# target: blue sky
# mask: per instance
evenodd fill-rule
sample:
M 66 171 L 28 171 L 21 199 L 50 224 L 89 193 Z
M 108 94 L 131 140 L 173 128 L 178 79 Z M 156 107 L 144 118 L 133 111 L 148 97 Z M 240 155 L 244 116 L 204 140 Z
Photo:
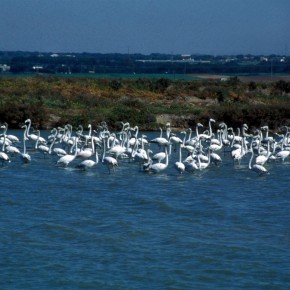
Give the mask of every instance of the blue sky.
M 214 55 L 235 54 L 285 54 L 290 55 L 290 0 L 153 0 L 0 0 L 1 13 L 0 22 L 0 50 L 20 50 L 27 51 L 60 52 L 139 53 L 145 54 L 156 53 L 191 54 L 197 53 Z

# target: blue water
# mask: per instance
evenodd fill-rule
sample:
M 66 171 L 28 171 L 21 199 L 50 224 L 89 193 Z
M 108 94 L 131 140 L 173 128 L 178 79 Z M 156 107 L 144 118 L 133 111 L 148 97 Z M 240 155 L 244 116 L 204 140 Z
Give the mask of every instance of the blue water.
M 77 170 L 73 167 L 61 168 L 55 166 L 56 158 L 44 158 L 40 153 L 31 151 L 32 163 L 24 165 L 14 156 L 11 163 L 0 168 L 0 289 L 290 289 L 290 162 L 266 164 L 270 174 L 260 178 L 247 167 L 248 157 L 239 165 L 234 165 L 229 158 L 223 156 L 224 162 L 218 167 L 212 165 L 204 171 L 198 173 L 178 175 L 172 164 L 178 158 L 176 152 L 170 158 L 170 164 L 166 171 L 160 174 L 147 174 L 140 171 L 137 164 L 121 161 L 115 172 L 110 175 L 102 164 L 88 171 Z

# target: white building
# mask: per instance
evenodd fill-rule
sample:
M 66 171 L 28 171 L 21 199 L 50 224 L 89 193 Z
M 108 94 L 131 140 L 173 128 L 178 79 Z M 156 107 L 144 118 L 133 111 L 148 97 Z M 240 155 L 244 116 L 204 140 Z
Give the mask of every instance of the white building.
M 10 66 L 9 66 L 5 64 L 0 64 L 0 72 L 6 72 L 10 71 Z

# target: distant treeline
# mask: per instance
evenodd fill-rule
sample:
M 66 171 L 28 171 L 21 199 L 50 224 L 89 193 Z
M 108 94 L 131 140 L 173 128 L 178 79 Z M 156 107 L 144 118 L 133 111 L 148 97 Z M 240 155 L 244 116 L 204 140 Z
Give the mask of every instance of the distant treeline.
M 143 74 L 151 73 L 186 74 L 202 73 L 221 74 L 259 74 L 263 73 L 272 74 L 286 74 L 290 73 L 290 57 L 276 55 L 264 56 L 259 55 L 255 56 L 251 55 L 220 56 L 202 55 L 182 55 L 160 54 L 156 53 L 147 55 L 137 54 L 125 54 L 113 53 L 109 54 L 93 53 L 57 53 L 23 52 L 22 51 L 10 52 L 1 51 L 0 54 L 0 65 L 7 65 L 8 69 L 3 67 L 2 71 L 18 74 L 31 73 L 62 74 L 91 73 L 130 73 Z

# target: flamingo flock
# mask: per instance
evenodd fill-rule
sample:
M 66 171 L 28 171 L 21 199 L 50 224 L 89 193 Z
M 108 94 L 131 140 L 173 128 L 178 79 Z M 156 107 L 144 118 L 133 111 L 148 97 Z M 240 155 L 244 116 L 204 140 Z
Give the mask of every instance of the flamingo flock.
M 49 136 L 44 138 L 39 130 L 32 130 L 32 119 L 26 119 L 22 127 L 23 131 L 23 139 L 21 140 L 16 136 L 8 133 L 8 123 L 3 123 L 0 127 L 3 131 L 0 137 L 0 161 L 3 166 L 8 166 L 18 156 L 22 163 L 30 163 L 33 157 L 29 154 L 32 150 L 40 154 L 44 158 L 51 158 L 56 166 L 63 167 L 71 166 L 81 170 L 91 170 L 101 164 L 105 166 L 110 174 L 115 171 L 117 167 L 121 168 L 122 162 L 137 163 L 140 171 L 148 173 L 158 173 L 166 171 L 169 166 L 174 167 L 178 175 L 205 170 L 211 166 L 220 166 L 227 154 L 232 160 L 233 164 L 240 164 L 246 160 L 249 169 L 261 176 L 269 173 L 267 166 L 269 162 L 285 162 L 290 157 L 290 128 L 284 125 L 279 132 L 270 133 L 268 125 L 255 130 L 252 134 L 248 134 L 248 127 L 245 123 L 240 128 L 234 129 L 223 122 L 217 124 L 214 119 L 209 119 L 206 130 L 199 132 L 205 126 L 197 122 L 195 132 L 190 128 L 177 133 L 172 130 L 170 123 L 166 124 L 165 128 L 160 128 L 160 136 L 150 140 L 145 134 L 140 135 L 138 126 L 132 126 L 127 122 L 121 122 L 122 128 L 117 132 L 110 132 L 107 125 L 104 121 L 94 131 L 90 123 L 86 134 L 81 124 L 75 132 L 71 125 L 67 124 L 63 127 L 53 128 Z M 213 123 L 217 129 L 213 131 Z

